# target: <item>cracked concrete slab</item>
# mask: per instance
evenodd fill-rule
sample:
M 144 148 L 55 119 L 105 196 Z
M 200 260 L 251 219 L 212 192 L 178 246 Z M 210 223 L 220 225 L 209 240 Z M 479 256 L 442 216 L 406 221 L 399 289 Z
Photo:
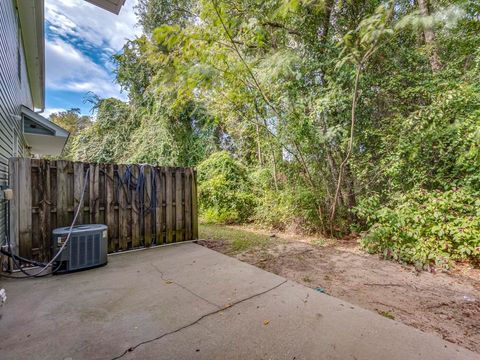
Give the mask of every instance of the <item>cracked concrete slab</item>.
M 294 282 L 289 282 L 265 294 L 239 304 L 211 317 L 206 318 L 192 326 L 162 339 L 145 344 L 126 354 L 122 359 L 158 359 L 160 354 L 169 354 L 164 358 L 173 359 L 284 359 L 388 359 L 477 359 L 477 355 L 424 333 L 327 295 L 321 294 Z
M 195 244 L 181 244 L 172 246 L 110 256 L 106 267 L 88 271 L 39 279 L 18 281 L 10 280 L 1 283 L 7 289 L 8 301 L 0 321 L 0 353 L 2 359 L 112 359 L 119 356 L 123 359 L 367 359 L 479 359 L 478 355 L 437 338 L 329 296 L 317 292 L 277 276 Z

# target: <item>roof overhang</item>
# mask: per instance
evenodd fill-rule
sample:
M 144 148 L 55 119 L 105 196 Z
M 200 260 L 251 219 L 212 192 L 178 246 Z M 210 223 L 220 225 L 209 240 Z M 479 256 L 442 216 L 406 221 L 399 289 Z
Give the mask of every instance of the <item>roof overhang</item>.
M 32 154 L 57 156 L 61 155 L 69 136 L 69 132 L 35 112 L 22 105 L 23 135 L 25 140 Z
M 44 30 L 44 0 L 16 0 L 17 5 L 24 52 L 30 88 L 34 107 L 42 109 L 45 107 L 45 59 Z
M 85 0 L 108 11 L 118 15 L 120 11 L 126 0 Z

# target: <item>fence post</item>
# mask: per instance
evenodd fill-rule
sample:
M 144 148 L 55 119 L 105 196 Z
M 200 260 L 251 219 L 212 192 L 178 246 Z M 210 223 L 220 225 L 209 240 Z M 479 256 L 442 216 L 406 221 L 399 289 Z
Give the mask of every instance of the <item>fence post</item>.
M 192 240 L 194 240 L 198 239 L 198 210 L 197 189 L 197 174 L 196 169 L 193 169 L 192 174 L 192 185 L 191 183 L 192 189 Z
M 18 169 L 19 158 L 9 158 L 9 186 L 13 191 L 13 197 L 9 204 L 9 235 L 10 243 L 12 248 L 11 251 L 18 256 L 19 252 L 19 242 L 18 244 L 19 234 L 18 226 L 19 212 L 18 206 L 19 198 Z M 10 259 L 9 262 L 9 268 L 11 269 L 14 267 Z

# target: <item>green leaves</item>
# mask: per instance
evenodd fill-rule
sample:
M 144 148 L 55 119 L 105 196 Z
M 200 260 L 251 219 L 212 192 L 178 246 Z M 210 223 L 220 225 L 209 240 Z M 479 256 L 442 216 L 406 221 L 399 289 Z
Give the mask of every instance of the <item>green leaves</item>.
M 168 25 L 164 24 L 156 28 L 153 33 L 153 38 L 158 44 L 163 45 L 167 47 L 167 49 L 172 49 L 179 41 L 183 39 L 181 32 L 181 28 L 176 25 Z
M 255 203 L 254 194 L 250 191 L 251 185 L 248 180 L 246 170 L 239 162 L 234 159 L 225 151 L 213 153 L 214 154 L 198 165 L 199 196 L 201 207 L 201 215 L 205 221 L 212 223 L 236 223 L 248 220 Z
M 373 225 L 362 239 L 362 245 L 371 252 L 383 252 L 384 257 L 410 263 L 416 263 L 429 267 L 447 267 L 451 265 L 450 260 L 468 260 L 474 263 L 480 263 L 480 217 L 478 217 L 476 203 L 479 192 L 467 187 L 442 192 L 438 191 L 426 191 L 422 189 L 415 189 L 404 194 L 400 194 L 392 201 L 391 206 L 375 210 L 368 216 L 364 206 L 357 211 L 358 215 Z
M 363 19 L 357 27 L 353 30 L 348 31 L 342 38 L 342 44 L 343 48 L 340 55 L 341 56 L 336 68 L 339 69 L 347 62 L 364 65 L 376 50 L 382 45 L 380 41 L 389 36 L 394 35 L 395 32 L 392 23 L 393 2 L 390 1 L 377 7 L 373 14 Z
M 434 2 L 431 16 L 419 16 L 417 2 L 369 0 L 342 1 L 322 0 L 178 0 L 139 0 L 137 11 L 145 34 L 126 43 L 121 53 L 115 55 L 117 81 L 129 94 L 129 103 L 106 100 L 98 107 L 97 121 L 89 129 L 80 131 L 72 143 L 72 156 L 90 161 L 148 162 L 163 165 L 200 165 L 201 205 L 204 217 L 221 222 L 255 221 L 280 228 L 291 227 L 307 232 L 331 229 L 334 234 L 346 233 L 350 228 L 370 230 L 365 245 L 369 251 L 377 251 L 390 258 L 422 264 L 445 263 L 461 258 L 475 259 L 472 241 L 480 206 L 470 207 L 471 193 L 480 190 L 480 33 L 478 1 L 468 0 Z M 433 47 L 442 66 L 434 73 L 430 62 Z M 425 46 L 425 29 L 434 31 L 434 45 Z M 333 204 L 339 207 L 331 217 Z M 352 117 L 352 103 L 356 110 Z

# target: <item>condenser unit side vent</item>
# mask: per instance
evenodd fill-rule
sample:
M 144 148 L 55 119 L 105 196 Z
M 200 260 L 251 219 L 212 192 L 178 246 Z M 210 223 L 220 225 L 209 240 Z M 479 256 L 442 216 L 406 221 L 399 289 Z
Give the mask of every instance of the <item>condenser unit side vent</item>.
M 99 224 L 90 224 L 88 225 L 79 225 L 74 227 L 68 243 L 59 258 L 62 263 L 58 265 L 62 272 L 67 272 L 87 269 L 107 264 L 107 249 L 108 245 L 107 230 L 107 226 Z M 69 232 L 69 227 L 64 227 L 53 230 L 53 240 L 55 253 L 60 249 L 66 239 Z

